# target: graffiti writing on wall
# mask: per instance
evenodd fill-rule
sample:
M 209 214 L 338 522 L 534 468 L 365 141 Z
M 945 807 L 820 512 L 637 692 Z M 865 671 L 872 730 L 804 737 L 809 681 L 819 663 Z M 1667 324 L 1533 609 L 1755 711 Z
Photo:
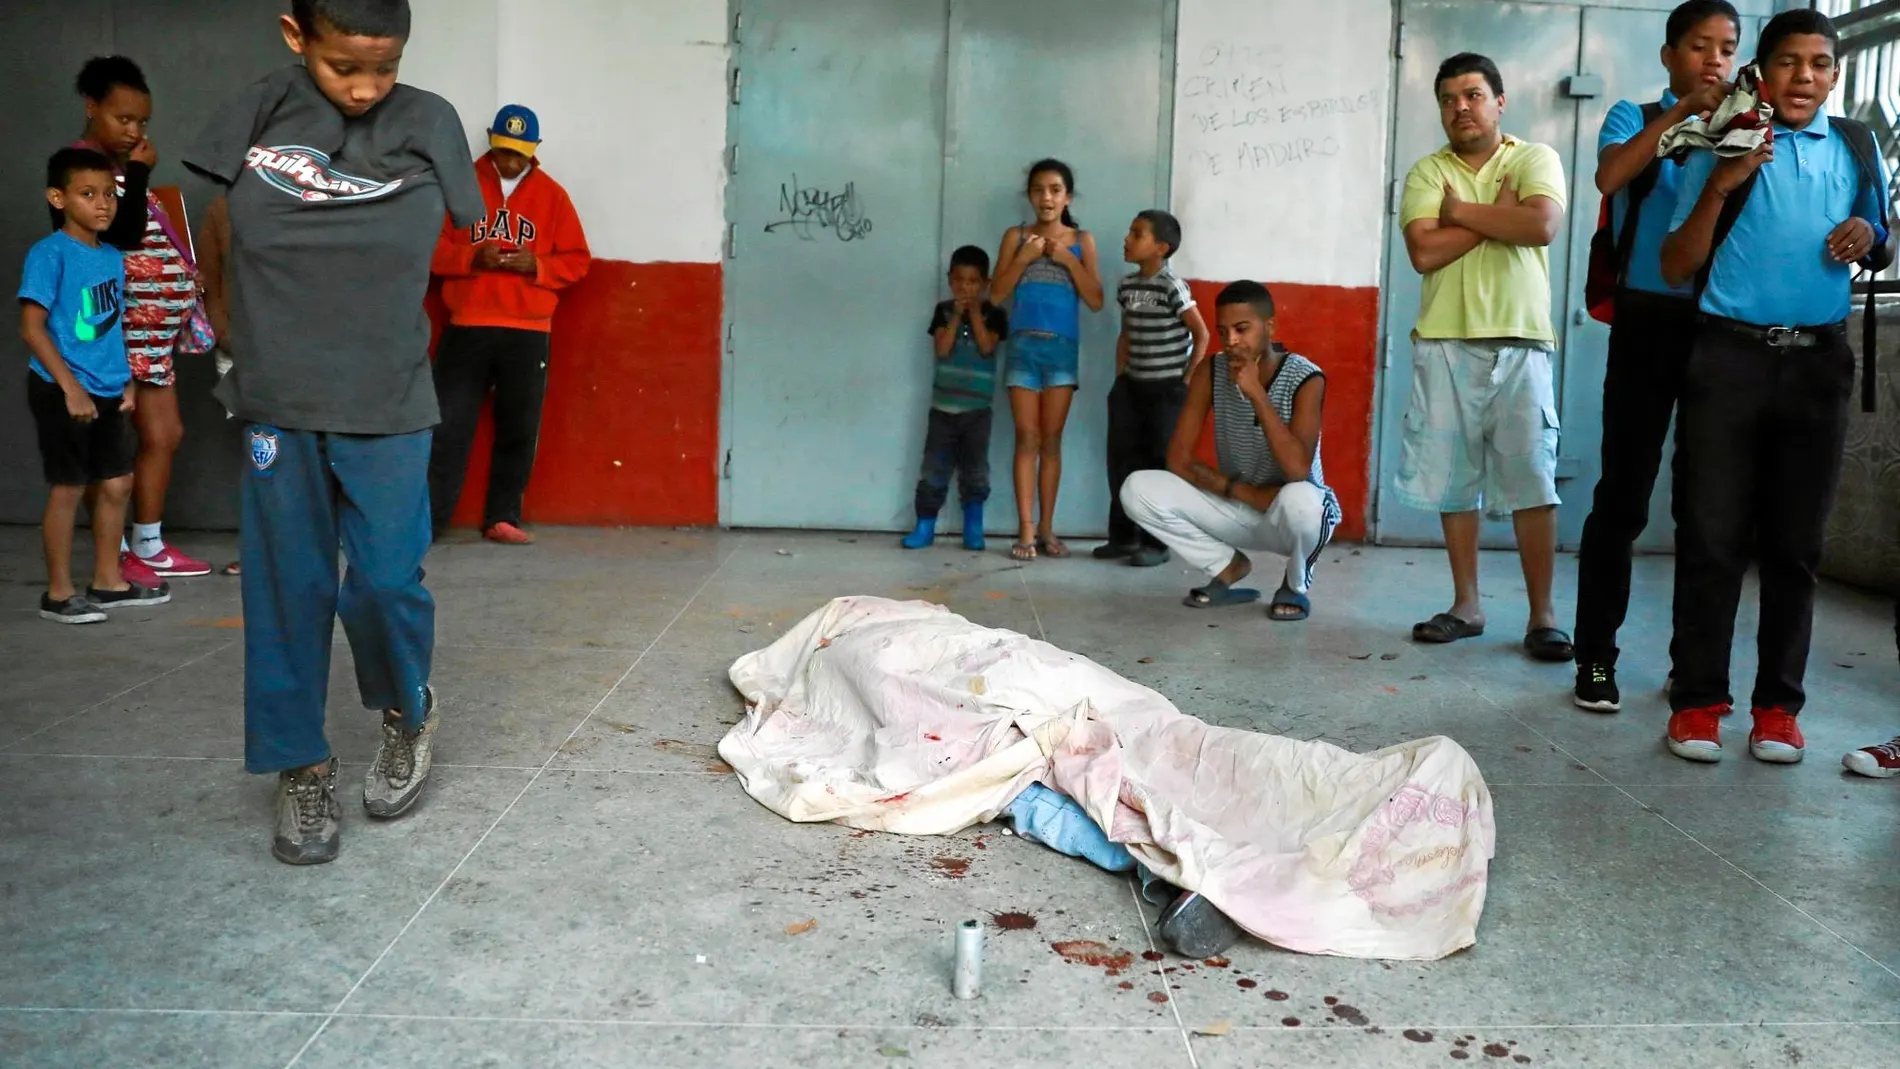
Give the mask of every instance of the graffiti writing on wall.
M 827 229 L 840 241 L 848 242 L 865 237 L 872 231 L 873 225 L 853 182 L 847 182 L 841 190 L 833 191 L 820 186 L 801 186 L 795 173 L 790 182 L 781 185 L 779 210 L 784 217 L 764 227 L 767 234 L 786 229 L 805 241 L 816 240 Z

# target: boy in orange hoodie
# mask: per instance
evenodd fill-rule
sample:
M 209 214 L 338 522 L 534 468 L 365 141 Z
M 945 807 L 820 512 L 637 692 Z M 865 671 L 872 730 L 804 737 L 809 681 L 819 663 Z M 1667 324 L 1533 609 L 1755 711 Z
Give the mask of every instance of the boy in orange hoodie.
M 533 467 L 546 385 L 550 329 L 560 290 L 584 277 L 592 261 L 583 229 L 566 191 L 534 160 L 540 140 L 537 116 L 518 104 L 502 107 L 489 132 L 491 150 L 474 164 L 487 208 L 485 219 L 465 229 L 446 221 L 434 256 L 433 271 L 444 279 L 441 293 L 451 318 L 436 351 L 434 378 L 442 419 L 435 432 L 429 474 L 433 527 L 437 538 L 445 531 L 460 496 L 482 402 L 493 389 L 494 443 L 482 527 L 486 539 L 505 544 L 528 544 L 533 538 L 520 527 L 522 500 Z

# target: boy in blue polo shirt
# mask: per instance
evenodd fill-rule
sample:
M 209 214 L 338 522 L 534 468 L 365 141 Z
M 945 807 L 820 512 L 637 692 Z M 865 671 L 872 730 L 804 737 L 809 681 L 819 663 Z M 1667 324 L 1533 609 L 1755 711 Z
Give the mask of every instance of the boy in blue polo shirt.
M 1676 209 L 1681 164 L 1656 157 L 1660 138 L 1673 126 L 1696 115 L 1707 115 L 1728 95 L 1740 29 L 1739 13 L 1727 0 L 1688 0 L 1669 14 L 1660 58 L 1669 75 L 1669 88 L 1650 106 L 1620 100 L 1609 112 L 1600 131 L 1596 184 L 1612 200 L 1611 233 L 1619 236 L 1620 267 L 1604 385 L 1600 473 L 1578 555 L 1578 597 L 1574 632 L 1577 663 L 1574 703 L 1593 712 L 1615 712 L 1621 707 L 1616 678 L 1617 634 L 1628 613 L 1633 544 L 1647 525 L 1650 501 L 1694 338 L 1695 312 L 1691 285 L 1671 286 L 1661 278 L 1660 248 Z M 1628 222 L 1632 199 L 1637 213 L 1633 229 Z
M 1695 281 L 1700 312 L 1697 337 L 1683 386 L 1677 436 L 1675 637 L 1668 747 L 1685 760 L 1720 759 L 1719 722 L 1732 709 L 1728 674 L 1737 605 L 1750 557 L 1758 558 L 1760 581 L 1759 667 L 1752 697 L 1751 755 L 1773 764 L 1798 762 L 1805 744 L 1795 718 L 1804 704 L 1803 680 L 1809 648 L 1815 573 L 1840 468 L 1856 359 L 1845 336 L 1853 265 L 1883 266 L 1887 233 L 1886 177 L 1866 181 L 1843 120 L 1830 121 L 1822 106 L 1837 82 L 1836 31 L 1829 18 L 1810 9 L 1778 14 L 1762 31 L 1757 52 L 1763 100 L 1774 108 L 1772 139 L 1748 155 L 1725 159 L 1697 151 L 1684 166 L 1675 217 L 1661 253 L 1662 275 L 1673 286 Z
M 120 573 L 119 550 L 138 442 L 127 417 L 135 403 L 122 325 L 124 273 L 122 253 L 99 240 L 116 215 L 117 195 L 112 162 L 93 149 L 67 148 L 54 154 L 48 164 L 46 199 L 61 218 L 61 227 L 29 249 L 18 294 L 24 337 L 32 354 L 26 392 L 36 427 L 44 474 L 50 488 L 42 529 L 49 583 L 40 605 L 41 617 L 62 624 L 100 623 L 108 609 L 167 603 L 169 588 L 152 589 L 126 582 Z M 75 589 L 70 572 L 77 508 L 90 490 L 96 490 L 92 512 L 95 546 L 93 582 L 83 596 Z

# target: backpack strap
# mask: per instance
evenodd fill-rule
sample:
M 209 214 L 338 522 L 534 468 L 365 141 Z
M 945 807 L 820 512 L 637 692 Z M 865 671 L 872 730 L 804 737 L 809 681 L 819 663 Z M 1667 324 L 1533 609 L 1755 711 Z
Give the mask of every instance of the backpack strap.
M 1864 124 L 1854 119 L 1829 117 L 1830 124 L 1839 128 L 1856 162 L 1863 186 L 1874 191 L 1877 210 L 1886 230 L 1886 240 L 1873 248 L 1857 265 L 1871 276 L 1891 265 L 1895 257 L 1896 237 L 1888 191 L 1881 179 L 1877 149 L 1871 130 Z M 1862 411 L 1870 413 L 1876 411 L 1876 364 L 1877 342 L 1875 295 L 1870 285 L 1863 308 L 1861 380 Z
M 1651 161 L 1625 188 L 1625 217 L 1617 235 L 1615 246 L 1617 260 L 1616 283 L 1620 288 L 1626 280 L 1642 203 L 1658 182 L 1662 162 L 1660 158 Z M 1665 111 L 1659 101 L 1641 104 L 1641 119 L 1644 127 L 1655 121 Z
M 1829 117 L 1830 124 L 1839 127 L 1858 167 L 1863 183 L 1874 192 L 1878 212 L 1888 234 L 1888 240 L 1870 251 L 1859 263 L 1862 268 L 1870 272 L 1885 270 L 1895 260 L 1896 244 L 1889 193 L 1882 179 L 1878 161 L 1880 154 L 1871 131 L 1865 124 L 1853 119 Z

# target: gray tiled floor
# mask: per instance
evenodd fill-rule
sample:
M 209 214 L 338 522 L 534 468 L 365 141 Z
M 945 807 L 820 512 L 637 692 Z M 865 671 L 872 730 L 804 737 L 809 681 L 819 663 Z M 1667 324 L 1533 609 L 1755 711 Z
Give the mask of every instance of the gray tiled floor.
M 181 582 L 174 605 L 95 629 L 52 629 L 30 611 L 39 568 L 33 531 L 0 528 L 0 644 L 0 1066 L 318 1066 L 1354 1066 L 1862 1066 L 1889 1063 L 1900 1012 L 1900 786 L 1841 774 L 1838 754 L 1900 731 L 1900 689 L 1884 600 L 1828 587 L 1816 626 L 1807 764 L 1690 766 L 1661 751 L 1669 561 L 1642 560 L 1625 658 L 1626 712 L 1599 718 L 1568 707 L 1568 671 L 1530 664 L 1513 648 L 1522 591 L 1513 560 L 1489 555 L 1491 635 L 1438 650 L 1407 642 L 1408 624 L 1444 606 L 1443 560 L 1433 550 L 1329 550 L 1311 622 L 1282 627 L 1253 609 L 1204 614 L 1177 605 L 1186 577 L 1174 565 L 1141 573 L 1078 559 L 1017 569 L 1000 554 L 900 553 L 886 537 L 683 531 L 549 531 L 528 551 L 456 539 L 431 556 L 430 579 L 442 605 L 437 677 L 445 720 L 438 783 L 411 818 L 375 827 L 347 812 L 343 859 L 315 871 L 283 868 L 264 851 L 270 785 L 240 770 L 241 608 L 232 580 Z M 1087 938 L 1136 954 L 1151 947 L 1147 921 L 1126 882 L 983 827 L 946 839 L 913 839 L 786 823 L 748 800 L 711 749 L 740 711 L 723 674 L 731 661 L 842 592 L 920 598 L 1084 652 L 1212 721 L 1364 748 L 1444 732 L 1471 750 L 1495 792 L 1500 844 L 1478 946 L 1430 965 L 1303 957 L 1248 943 L 1223 967 L 1136 959 L 1124 975 L 1062 960 L 1050 943 Z M 958 1003 L 946 985 L 947 931 L 957 920 L 1008 910 L 1036 916 L 1036 931 L 989 931 L 985 998 Z M 353 701 L 348 646 L 338 641 L 332 675 L 332 736 L 352 775 L 371 752 L 373 722 Z M 231 540 L 203 536 L 189 546 L 222 561 Z

